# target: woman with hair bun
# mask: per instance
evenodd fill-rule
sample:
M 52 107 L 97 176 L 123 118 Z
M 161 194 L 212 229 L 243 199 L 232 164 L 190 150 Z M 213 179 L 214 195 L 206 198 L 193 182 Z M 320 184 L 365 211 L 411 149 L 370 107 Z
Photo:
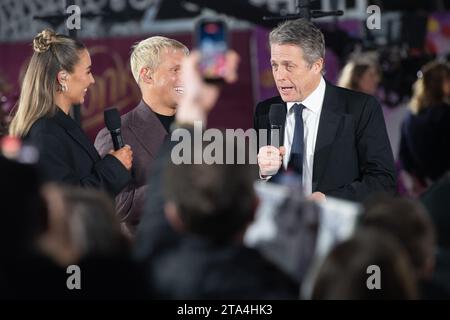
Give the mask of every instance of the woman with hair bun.
M 34 51 L 24 77 L 17 109 L 9 130 L 10 135 L 25 139 L 36 145 L 40 153 L 39 165 L 46 179 L 73 185 L 102 189 L 114 196 L 120 192 L 127 184 L 131 178 L 130 173 L 132 162 L 132 151 L 128 145 L 116 151 L 112 151 L 102 159 L 91 142 L 78 124 L 69 115 L 72 105 L 83 103 L 88 87 L 95 82 L 91 72 L 91 61 L 89 53 L 84 44 L 67 36 L 56 34 L 53 30 L 45 29 L 36 36 L 33 41 L 33 47 Z

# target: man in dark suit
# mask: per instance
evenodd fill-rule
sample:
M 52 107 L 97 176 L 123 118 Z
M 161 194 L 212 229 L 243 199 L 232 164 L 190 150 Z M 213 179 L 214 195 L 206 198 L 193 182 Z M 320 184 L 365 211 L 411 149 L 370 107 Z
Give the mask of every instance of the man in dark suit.
M 188 49 L 178 41 L 164 37 L 156 36 L 144 40 L 134 46 L 130 61 L 133 75 L 140 88 L 142 95 L 142 99 L 138 106 L 128 113 L 122 116 L 122 135 L 125 143 L 132 147 L 134 160 L 132 170 L 133 179 L 129 186 L 116 197 L 116 207 L 119 216 L 124 223 L 124 227 L 133 235 L 139 221 L 146 194 L 149 173 L 153 162 L 165 138 L 170 130 L 170 126 L 174 119 L 175 114 L 179 99 L 183 93 L 183 85 L 179 76 L 182 59 L 188 54 Z M 106 128 L 103 128 L 96 137 L 95 145 L 100 154 L 107 154 L 113 147 L 110 135 Z
M 329 196 L 359 201 L 375 191 L 393 192 L 395 188 L 395 175 L 393 158 L 380 106 L 374 97 L 334 86 L 324 80 L 322 76 L 325 52 L 324 37 L 320 30 L 311 23 L 303 19 L 284 22 L 270 33 L 271 59 L 272 71 L 280 96 L 271 98 L 258 104 L 255 111 L 254 124 L 255 129 L 270 129 L 269 112 L 271 104 L 281 103 L 286 110 L 286 120 L 280 133 L 284 136 L 284 145 L 279 148 L 272 146 L 264 146 L 259 149 L 258 160 L 261 178 L 269 180 L 286 169 L 297 174 L 306 196 L 318 200 L 322 200 Z

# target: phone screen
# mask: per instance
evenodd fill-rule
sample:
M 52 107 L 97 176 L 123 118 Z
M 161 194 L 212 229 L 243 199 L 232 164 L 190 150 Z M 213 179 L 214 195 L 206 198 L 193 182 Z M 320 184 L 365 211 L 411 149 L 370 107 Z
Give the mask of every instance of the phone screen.
M 197 33 L 197 45 L 201 55 L 200 69 L 203 76 L 206 80 L 220 80 L 223 78 L 225 71 L 225 56 L 228 49 L 227 32 L 225 22 L 220 20 L 215 21 L 201 21 L 198 26 Z

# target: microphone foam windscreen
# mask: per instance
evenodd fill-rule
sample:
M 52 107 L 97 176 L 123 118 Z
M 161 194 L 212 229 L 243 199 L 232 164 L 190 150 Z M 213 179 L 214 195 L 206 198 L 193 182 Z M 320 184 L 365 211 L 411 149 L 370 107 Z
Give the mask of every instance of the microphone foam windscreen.
M 285 124 L 286 118 L 286 106 L 283 104 L 279 103 L 277 104 L 271 104 L 269 112 L 269 120 L 271 125 L 274 126 L 282 126 Z
M 109 108 L 104 111 L 104 118 L 105 124 L 107 128 L 109 131 L 113 131 L 121 128 L 121 122 L 120 115 L 117 109 L 115 108 Z

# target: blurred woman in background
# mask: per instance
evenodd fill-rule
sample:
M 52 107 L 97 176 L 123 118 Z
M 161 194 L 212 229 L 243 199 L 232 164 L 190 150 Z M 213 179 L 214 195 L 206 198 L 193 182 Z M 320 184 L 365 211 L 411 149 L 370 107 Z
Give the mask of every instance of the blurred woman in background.
M 401 139 L 399 156 L 402 164 L 410 179 L 409 188 L 413 195 L 420 194 L 435 181 L 444 175 L 450 168 L 450 68 L 448 64 L 437 62 L 430 62 L 423 67 L 419 74 L 419 78 L 414 85 L 414 93 L 410 103 L 410 112 L 403 121 L 401 132 Z
M 379 83 L 381 79 L 381 73 L 380 68 L 377 63 L 375 59 L 364 56 L 365 57 L 356 58 L 349 61 L 344 67 L 338 80 L 337 85 L 341 87 L 358 91 L 371 95 L 375 95 L 378 88 Z

